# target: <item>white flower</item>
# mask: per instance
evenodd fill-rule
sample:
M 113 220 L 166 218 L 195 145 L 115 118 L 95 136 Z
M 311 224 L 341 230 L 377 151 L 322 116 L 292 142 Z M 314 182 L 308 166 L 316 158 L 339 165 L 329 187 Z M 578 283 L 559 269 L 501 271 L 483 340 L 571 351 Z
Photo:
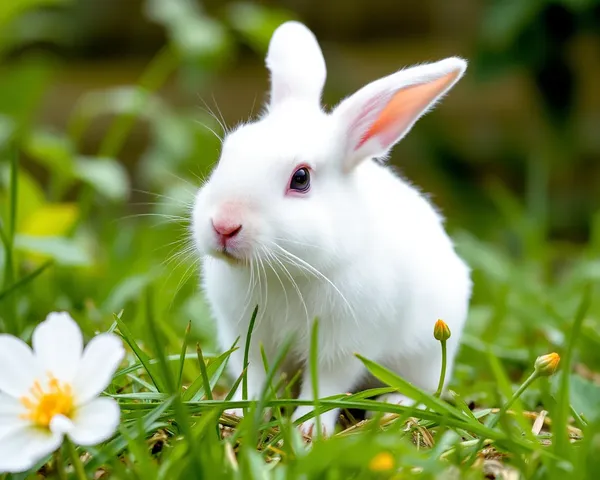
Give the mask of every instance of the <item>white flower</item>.
M 119 424 L 120 410 L 115 400 L 110 398 L 97 398 L 109 384 L 115 371 L 123 358 L 125 352 L 120 338 L 113 334 L 103 333 L 92 339 L 83 351 L 83 335 L 75 322 L 67 312 L 51 313 L 34 331 L 32 340 L 33 352 L 25 342 L 11 335 L 0 335 L 0 472 L 20 472 L 30 469 L 39 460 L 59 448 L 65 434 L 78 445 L 94 445 L 110 438 Z

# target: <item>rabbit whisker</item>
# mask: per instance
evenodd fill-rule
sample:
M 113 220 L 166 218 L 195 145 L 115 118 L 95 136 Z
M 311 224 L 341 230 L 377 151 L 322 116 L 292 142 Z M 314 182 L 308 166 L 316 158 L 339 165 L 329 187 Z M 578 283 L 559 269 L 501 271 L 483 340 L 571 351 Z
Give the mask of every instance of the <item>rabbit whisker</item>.
M 224 122 L 218 117 L 203 98 L 199 96 L 200 99 L 204 105 L 204 106 L 203 110 L 211 116 L 217 123 L 221 128 L 223 132 L 224 136 L 225 136 L 229 133 Z M 213 101 L 217 107 L 216 102 L 213 95 Z M 221 142 L 222 144 L 222 140 L 220 136 Z
M 215 132 L 216 131 L 204 123 L 199 121 L 200 120 L 195 120 L 195 122 L 213 134 L 219 141 L 222 144 L 224 140 L 223 139 L 222 137 Z
M 174 293 L 171 297 L 171 307 L 174 302 L 176 297 L 182 288 L 185 284 L 192 276 L 199 263 L 200 258 L 196 258 L 187 268 L 181 278 L 176 288 Z
M 354 311 L 350 303 L 339 289 L 330 279 L 317 269 L 309 263 L 286 250 L 286 249 L 275 243 L 273 243 L 284 255 L 288 256 L 288 259 L 293 259 L 298 262 L 305 266 L 308 271 L 312 272 L 315 276 L 320 278 L 327 282 L 338 294 L 343 301 L 346 305 L 350 313 L 353 317 L 356 323 L 358 324 L 358 320 Z
M 248 308 L 252 299 L 252 292 L 254 289 L 256 281 L 254 271 L 254 263 L 255 259 L 253 253 L 248 261 L 247 259 L 247 264 L 250 268 L 250 277 L 247 290 L 244 299 L 244 304 L 242 308 L 240 316 L 237 321 L 238 325 L 244 318 L 247 318 Z
M 226 136 L 229 132 L 226 126 L 226 122 L 218 104 L 215 98 L 213 93 L 212 95 L 212 99 L 216 109 L 220 117 L 222 123 L 221 124 L 225 134 Z
M 301 291 L 297 283 L 283 262 L 280 260 L 275 252 L 269 251 L 270 254 L 274 260 L 278 262 L 286 276 L 290 281 L 298 296 L 303 306 L 306 316 L 308 322 L 310 322 L 310 319 L 307 306 L 304 299 Z
M 267 262 L 267 266 L 271 269 L 277 278 L 282 288 L 286 304 L 286 311 L 285 320 L 287 321 L 289 314 L 289 302 L 287 294 L 286 289 L 280 277 L 272 263 L 272 262 L 275 257 L 270 254 L 266 247 L 261 247 L 262 250 L 265 256 L 265 261 Z
M 175 203 L 191 208 L 193 207 L 193 199 L 188 202 L 183 201 L 182 199 L 178 199 L 167 195 L 149 191 L 138 189 L 133 189 L 133 191 L 137 193 L 141 193 L 164 199 L 169 200 Z M 155 205 L 168 205 L 168 203 L 155 203 Z M 182 180 L 186 183 L 190 183 L 184 180 Z M 194 186 L 191 183 L 190 186 Z
M 297 245 L 324 250 L 325 250 L 323 247 L 316 245 L 288 239 L 276 237 L 275 236 L 274 240 L 281 243 L 291 243 Z
M 167 214 L 147 212 L 148 213 L 142 213 L 127 215 L 122 217 L 117 220 L 121 221 L 134 218 L 145 217 L 157 217 L 167 219 L 166 223 L 170 223 L 181 222 L 185 223 L 190 222 L 188 218 L 183 216 Z

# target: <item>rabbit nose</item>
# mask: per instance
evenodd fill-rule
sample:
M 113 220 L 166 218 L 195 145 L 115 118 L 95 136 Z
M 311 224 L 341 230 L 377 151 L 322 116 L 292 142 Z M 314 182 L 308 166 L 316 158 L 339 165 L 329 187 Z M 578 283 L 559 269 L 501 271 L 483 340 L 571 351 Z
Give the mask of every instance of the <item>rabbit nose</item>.
M 212 219 L 212 225 L 214 230 L 219 237 L 220 242 L 224 246 L 228 240 L 236 236 L 242 229 L 242 225 L 236 222 L 233 222 L 229 220 L 216 220 Z

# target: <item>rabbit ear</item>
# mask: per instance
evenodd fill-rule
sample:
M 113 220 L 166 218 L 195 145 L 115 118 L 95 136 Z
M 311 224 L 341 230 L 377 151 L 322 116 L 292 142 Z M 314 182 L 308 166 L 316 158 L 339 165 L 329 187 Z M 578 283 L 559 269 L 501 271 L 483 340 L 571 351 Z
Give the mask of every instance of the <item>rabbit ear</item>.
M 385 156 L 393 146 L 408 133 L 416 121 L 432 107 L 464 74 L 467 64 L 463 59 L 453 57 L 438 62 L 417 66 L 397 72 L 367 85 L 345 100 L 334 110 L 333 114 L 340 129 L 346 149 L 344 170 L 348 171 L 366 158 Z
M 320 47 L 314 35 L 306 26 L 296 21 L 288 21 L 279 26 L 275 31 L 271 39 L 266 59 L 266 65 L 271 74 L 271 93 L 270 104 L 271 108 L 288 98 L 298 98 L 302 100 L 319 104 L 322 90 L 326 79 L 326 65 Z

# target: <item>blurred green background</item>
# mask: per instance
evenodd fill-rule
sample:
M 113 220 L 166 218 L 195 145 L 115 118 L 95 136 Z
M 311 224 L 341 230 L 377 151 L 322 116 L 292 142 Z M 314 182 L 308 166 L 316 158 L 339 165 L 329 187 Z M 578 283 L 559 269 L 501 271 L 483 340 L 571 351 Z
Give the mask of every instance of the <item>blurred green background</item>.
M 329 69 L 324 101 L 329 107 L 367 83 L 407 65 L 460 54 L 471 62 L 466 76 L 432 114 L 427 115 L 393 151 L 392 162 L 442 209 L 462 253 L 475 270 L 476 288 L 462 366 L 457 367 L 457 378 L 482 383 L 486 378 L 469 356 L 481 351 L 478 340 L 495 344 L 499 356 L 516 365 L 517 376 L 536 355 L 561 347 L 583 283 L 600 279 L 600 2 L 596 0 L 515 0 L 511 1 L 445 0 L 398 1 L 386 0 L 298 0 L 247 2 L 176 0 L 3 0 L 0 4 L 0 169 L 3 233 L 11 247 L 2 251 L 1 330 L 28 336 L 33 326 L 51 310 L 68 309 L 90 332 L 105 329 L 120 310 L 141 338 L 145 327 L 140 297 L 149 284 L 155 288 L 153 296 L 167 343 L 178 349 L 187 320 L 193 320 L 191 340 L 213 347 L 214 330 L 197 285 L 197 263 L 187 235 L 187 214 L 195 189 L 218 159 L 221 124 L 232 126 L 258 112 L 267 95 L 268 77 L 263 60 L 271 33 L 282 22 L 293 17 L 306 23 L 320 39 Z M 600 346 L 597 315 L 585 329 L 589 345 Z M 597 347 L 585 350 L 588 362 L 600 363 Z M 11 165 L 18 167 L 18 189 L 11 189 Z M 10 199 L 13 194 L 17 207 L 14 220 Z

